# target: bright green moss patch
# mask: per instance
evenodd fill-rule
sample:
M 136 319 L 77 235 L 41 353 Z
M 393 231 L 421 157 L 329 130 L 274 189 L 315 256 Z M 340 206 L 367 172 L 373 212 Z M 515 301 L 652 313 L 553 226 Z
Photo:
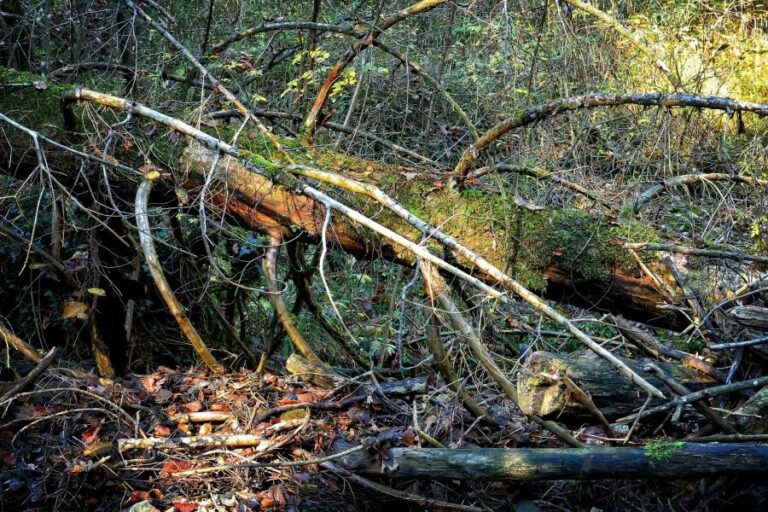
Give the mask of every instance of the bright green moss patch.
M 687 443 L 680 441 L 676 441 L 672 442 L 662 442 L 652 443 L 645 446 L 645 453 L 648 459 L 652 462 L 663 461 L 668 459 L 672 456 L 682 451 L 683 446 Z

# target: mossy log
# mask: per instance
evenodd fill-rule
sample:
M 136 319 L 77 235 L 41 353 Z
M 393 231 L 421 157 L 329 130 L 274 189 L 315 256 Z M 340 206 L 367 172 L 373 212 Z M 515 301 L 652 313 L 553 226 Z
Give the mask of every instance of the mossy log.
M 526 413 L 567 422 L 578 422 L 592 417 L 588 404 L 581 399 L 578 390 L 588 394 L 594 404 L 608 420 L 615 419 L 637 411 L 646 401 L 647 395 L 604 360 L 590 358 L 588 354 L 560 355 L 544 352 L 536 352 L 527 358 L 518 376 L 517 387 L 520 408 Z M 660 364 L 665 372 L 686 385 L 695 389 L 712 381 L 706 376 L 672 363 Z M 662 382 L 644 369 L 643 361 L 621 360 L 656 387 L 662 387 Z M 653 404 L 661 402 L 656 399 Z M 578 389 L 573 389 L 574 384 Z
M 385 470 L 380 460 L 371 460 L 365 453 L 359 452 L 342 458 L 341 466 L 352 472 L 392 478 L 416 478 L 435 479 L 517 481 L 584 479 L 645 479 L 666 478 L 683 480 L 713 475 L 740 474 L 755 477 L 768 473 L 768 445 L 722 444 L 699 444 L 680 442 L 661 442 L 638 448 L 622 448 L 604 447 L 551 449 L 545 448 L 502 449 L 498 448 L 476 449 L 441 449 L 393 448 L 387 452 L 391 461 L 386 467 L 397 467 L 393 472 Z
M 280 139 L 293 162 L 328 170 L 381 188 L 417 216 L 435 225 L 499 268 L 506 268 L 521 284 L 540 292 L 551 292 L 559 300 L 578 297 L 583 303 L 670 327 L 683 325 L 683 317 L 661 306 L 666 299 L 617 240 L 635 242 L 658 242 L 658 236 L 649 228 L 631 220 L 617 224 L 595 219 L 589 212 L 573 209 L 547 209 L 535 211 L 506 202 L 501 196 L 476 189 L 457 190 L 431 176 L 405 168 L 352 157 L 325 149 L 307 149 L 295 140 Z M 276 235 L 319 242 L 326 209 L 314 201 L 253 172 L 236 159 L 223 156 L 215 169 L 222 186 L 210 189 L 207 200 L 226 208 L 235 220 L 252 229 Z M 0 74 L 0 110 L 26 126 L 61 140 L 67 133 L 59 101 L 64 91 L 64 86 L 35 87 L 30 78 L 5 72 Z M 333 215 L 334 242 L 352 253 L 369 257 L 382 257 L 404 264 L 413 264 L 413 256 L 403 248 L 379 238 L 340 215 Z M 34 171 L 39 163 L 30 149 L 30 136 L 6 129 L 15 136 L 0 140 L 0 156 L 4 172 L 21 179 Z M 368 198 L 335 190 L 334 196 L 395 231 L 417 242 L 422 235 Z M 261 133 L 243 133 L 239 139 L 241 150 L 254 166 L 280 175 L 286 156 L 274 152 Z M 190 172 L 187 187 L 196 188 L 211 169 L 216 154 L 193 143 L 183 151 L 182 162 Z M 46 158 L 60 180 L 74 182 L 80 170 L 80 157 L 44 143 Z M 238 127 L 228 124 L 208 128 L 210 134 L 229 141 Z M 488 277 L 460 258 L 458 263 L 480 278 Z M 181 155 L 180 147 L 167 149 L 168 156 Z M 8 83 L 26 81 L 28 86 L 8 88 Z M 97 133 L 105 128 L 92 126 L 83 131 Z M 653 269 L 662 276 L 666 271 L 660 266 Z M 163 143 L 172 146 L 165 136 Z
M 589 305 L 624 313 L 629 317 L 655 321 L 658 325 L 679 326 L 682 319 L 663 307 L 664 297 L 649 278 L 644 277 L 629 253 L 613 242 L 613 236 L 651 238 L 657 236 L 648 229 L 635 224 L 619 227 L 595 220 L 586 211 L 559 209 L 534 211 L 514 206 L 507 208 L 500 197 L 475 190 L 459 191 L 446 186 L 438 188 L 429 176 L 412 177 L 406 170 L 329 151 L 306 151 L 294 148 L 291 155 L 294 160 L 311 164 L 381 188 L 413 213 L 458 239 L 471 250 L 482 255 L 499 268 L 510 268 L 510 274 L 529 287 L 566 301 L 578 296 Z M 253 229 L 275 231 L 285 237 L 303 236 L 309 241 L 318 243 L 326 211 L 324 207 L 307 197 L 296 194 L 249 170 L 234 158 L 226 157 L 220 159 L 215 171 L 230 193 L 213 198 Z M 350 252 L 365 257 L 382 257 L 404 264 L 414 263 L 412 255 L 396 244 L 380 239 L 343 216 L 333 214 L 332 241 Z M 343 201 L 393 230 L 415 241 L 421 238 L 420 233 L 369 199 L 345 193 Z M 214 153 L 198 145 L 191 145 L 184 152 L 183 161 L 193 174 L 207 175 L 213 165 Z M 458 263 L 481 279 L 489 277 L 459 258 Z

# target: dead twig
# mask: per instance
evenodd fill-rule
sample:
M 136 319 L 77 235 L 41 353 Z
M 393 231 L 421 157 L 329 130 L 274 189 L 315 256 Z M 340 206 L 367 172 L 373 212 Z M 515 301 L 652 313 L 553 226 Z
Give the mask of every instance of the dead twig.
M 156 437 L 142 438 L 128 438 L 118 440 L 118 451 L 123 452 L 140 449 L 147 450 L 156 449 L 161 450 L 196 449 L 200 448 L 223 447 L 238 448 L 259 446 L 271 435 L 286 430 L 302 426 L 306 423 L 306 418 L 282 421 L 268 427 L 257 434 L 210 435 L 202 436 L 188 436 L 176 438 L 160 438 Z
M 695 325 L 700 329 L 706 330 L 707 335 L 716 332 L 714 327 L 696 295 L 693 291 L 687 284 L 686 280 L 670 256 L 666 255 L 663 259 L 664 263 L 669 269 L 683 293 L 685 299 L 691 307 L 693 313 Z
M 722 173 L 705 173 L 701 174 L 690 174 L 673 177 L 666 180 L 649 188 L 639 195 L 634 204 L 634 211 L 636 212 L 652 199 L 661 193 L 663 190 L 678 186 L 699 182 L 728 181 L 761 187 L 768 188 L 768 180 L 747 176 Z
M 406 501 L 415 503 L 423 507 L 434 507 L 469 512 L 483 512 L 482 508 L 466 505 L 457 504 L 425 497 L 392 488 L 365 478 L 335 465 L 331 461 L 327 461 L 320 464 L 322 468 L 329 470 L 342 476 L 358 484 L 368 488 Z
M 667 374 L 655 364 L 651 363 L 645 366 L 646 370 L 652 372 L 677 395 L 681 396 L 690 395 L 691 391 Z M 711 421 L 715 425 L 721 429 L 729 433 L 735 434 L 737 431 L 733 426 L 728 423 L 716 412 L 707 405 L 699 401 L 694 403 L 694 407 Z
M 48 368 L 55 358 L 56 351 L 56 347 L 52 347 L 48 352 L 28 374 L 21 379 L 3 394 L 0 398 L 0 403 L 7 401 L 26 388 L 32 383 Z
M 42 359 L 35 349 L 29 345 L 27 343 L 7 329 L 0 322 L 0 336 L 6 343 L 10 343 L 10 345 L 29 359 L 39 364 Z
M 758 345 L 768 343 L 768 336 L 764 336 L 760 337 L 747 340 L 727 343 L 717 344 L 713 344 L 708 347 L 711 350 L 723 350 L 735 348 L 740 348 Z
M 712 249 L 703 249 L 687 247 L 676 244 L 668 243 L 627 243 L 622 245 L 626 249 L 630 249 L 648 251 L 660 251 L 671 252 L 704 257 L 729 259 L 768 263 L 768 257 L 733 251 L 728 251 Z

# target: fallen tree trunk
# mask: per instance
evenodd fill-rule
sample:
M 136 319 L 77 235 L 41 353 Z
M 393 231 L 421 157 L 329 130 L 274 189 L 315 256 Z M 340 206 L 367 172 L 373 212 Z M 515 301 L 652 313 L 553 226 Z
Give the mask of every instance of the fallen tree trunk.
M 517 381 L 519 405 L 524 412 L 546 418 L 555 418 L 559 421 L 580 421 L 593 415 L 590 405 L 581 398 L 580 390 L 588 395 L 594 404 L 607 419 L 615 419 L 634 412 L 645 403 L 647 396 L 621 374 L 613 370 L 612 365 L 601 359 L 593 359 L 584 354 L 570 357 L 544 352 L 536 352 L 527 358 Z M 671 363 L 658 363 L 669 375 L 695 389 L 713 381 L 704 375 Z M 631 369 L 658 388 L 663 383 L 652 374 L 644 370 L 644 362 L 622 359 Z M 657 398 L 651 405 L 662 403 Z
M 380 461 L 371 461 L 366 454 L 358 452 L 343 458 L 339 465 L 350 471 L 367 475 L 394 478 L 519 481 L 572 479 L 648 479 L 667 478 L 684 480 L 713 475 L 739 474 L 757 477 L 768 473 L 768 445 L 756 444 L 700 444 L 680 442 L 661 442 L 638 448 L 595 447 L 591 448 L 451 449 L 392 448 L 388 454 L 396 464 L 396 471 L 384 471 Z
M 280 142 L 295 163 L 313 165 L 381 188 L 406 208 L 458 240 L 498 268 L 509 268 L 511 275 L 528 288 L 552 291 L 560 299 L 564 290 L 580 289 L 578 294 L 565 294 L 627 316 L 671 327 L 684 326 L 683 316 L 662 307 L 665 299 L 651 280 L 645 277 L 628 251 L 612 241 L 631 232 L 639 243 L 655 236 L 648 228 L 634 224 L 630 228 L 594 220 L 587 212 L 561 209 L 534 211 L 506 204 L 498 196 L 475 190 L 463 191 L 435 182 L 434 177 L 322 149 L 310 150 L 287 138 Z M 284 180 L 282 155 L 269 155 L 271 143 L 258 132 L 240 138 L 242 154 L 268 175 L 252 172 L 235 158 L 222 157 L 215 167 L 216 153 L 193 143 L 184 153 L 184 162 L 192 172 L 188 187 L 196 187 L 212 168 L 231 193 L 208 193 L 207 200 L 224 208 L 249 228 L 267 233 L 319 242 L 326 209 L 316 201 L 291 189 L 276 184 L 268 177 L 271 172 Z M 367 257 L 383 257 L 402 264 L 413 264 L 414 256 L 400 245 L 380 239 L 343 216 L 335 213 L 332 218 L 334 242 L 350 252 Z M 19 104 L 37 99 L 39 108 L 20 120 L 24 125 L 50 133 L 50 126 L 63 125 L 58 102 L 63 92 L 61 87 L 38 89 L 30 85 L 23 97 L 10 92 L 0 103 Z M 35 171 L 39 163 L 30 149 L 31 136 L 13 131 L 20 136 L 0 140 L 0 156 L 6 173 L 21 179 Z M 355 209 L 412 240 L 420 238 L 418 231 L 391 213 L 381 213 L 379 204 L 357 194 L 345 194 L 343 199 Z M 82 155 L 41 142 L 49 165 L 61 179 L 75 181 Z M 476 278 L 492 282 L 491 276 L 458 255 L 459 265 Z M 215 128 L 217 138 L 226 140 L 234 134 L 236 127 L 226 125 Z M 660 267 L 656 271 L 662 276 L 665 270 Z M 430 248 L 439 249 L 434 241 Z
M 483 194 L 465 194 L 447 187 L 434 190 L 433 180 L 427 176 L 411 178 L 404 183 L 401 169 L 326 151 L 309 155 L 318 165 L 345 176 L 372 183 L 388 192 L 409 210 L 418 212 L 430 225 L 436 225 L 500 268 L 511 266 L 512 275 L 531 288 L 552 292 L 552 297 L 588 301 L 590 306 L 623 311 L 627 316 L 671 327 L 683 325 L 682 317 L 663 307 L 665 299 L 650 279 L 644 277 L 629 254 L 598 233 L 611 233 L 614 228 L 591 219 L 585 212 L 574 210 L 531 211 L 524 208 L 514 208 L 509 224 L 516 229 L 508 234 L 494 222 L 505 215 L 497 197 Z M 184 161 L 190 170 L 207 176 L 211 168 L 230 190 L 237 190 L 239 194 L 216 198 L 250 227 L 259 230 L 274 230 L 286 237 L 304 236 L 307 241 L 318 243 L 325 215 L 325 208 L 308 197 L 296 194 L 247 169 L 237 159 L 225 157 L 214 167 L 215 153 L 198 145 L 191 145 L 184 151 Z M 366 258 L 381 256 L 402 264 L 413 264 L 413 257 L 400 246 L 373 236 L 369 231 L 356 226 L 345 217 L 334 215 L 332 219 L 334 242 L 350 252 Z M 354 208 L 413 240 L 418 238 L 417 231 L 392 215 L 379 213 L 380 207 L 369 199 L 347 194 L 344 198 Z M 491 276 L 459 257 L 459 265 L 480 279 L 492 282 Z

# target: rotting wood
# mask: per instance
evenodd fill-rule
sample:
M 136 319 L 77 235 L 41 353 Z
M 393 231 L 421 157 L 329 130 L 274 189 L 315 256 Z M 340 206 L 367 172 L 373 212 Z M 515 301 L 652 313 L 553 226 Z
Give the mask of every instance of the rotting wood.
M 376 187 L 333 174 L 304 166 L 293 165 L 288 168 L 298 174 L 331 183 L 344 189 L 369 196 L 387 208 L 426 235 L 435 239 L 448 249 L 461 256 L 486 273 L 507 289 L 513 292 L 538 311 L 558 324 L 564 327 L 577 339 L 598 355 L 607 360 L 636 385 L 657 398 L 664 398 L 664 394 L 640 377 L 565 317 L 520 283 L 493 265 L 482 256 L 470 250 L 453 237 L 423 221 Z M 439 264 L 442 260 L 436 261 L 432 258 L 426 259 L 445 270 L 445 266 Z M 448 295 L 442 295 L 444 300 Z
M 732 417 L 742 433 L 749 434 L 764 434 L 768 433 L 768 386 L 762 388 L 734 411 Z
M 288 359 L 285 364 L 285 367 L 288 372 L 299 377 L 303 380 L 308 381 L 324 389 L 330 389 L 336 387 L 344 382 L 344 378 L 335 373 L 329 368 L 322 364 L 322 362 L 312 362 L 299 355 L 294 353 Z
M 567 423 L 580 422 L 592 415 L 588 407 L 563 380 L 567 376 L 583 391 L 589 395 L 597 408 L 610 420 L 631 413 L 642 406 L 647 397 L 625 377 L 616 371 L 604 360 L 591 358 L 586 354 L 560 355 L 547 352 L 535 352 L 526 358 L 517 380 L 518 403 L 523 412 L 545 418 L 556 418 Z M 664 368 L 685 382 L 700 386 L 710 380 L 701 378 L 691 372 L 687 372 L 681 367 L 665 363 Z M 644 362 L 623 359 L 624 363 L 656 386 L 662 383 L 643 369 Z M 656 399 L 653 403 L 658 404 L 660 400 Z
M 212 197 L 211 201 L 226 204 L 228 209 L 250 227 L 266 231 L 276 231 L 290 236 L 295 226 L 311 237 L 317 237 L 323 220 L 317 202 L 298 195 L 289 182 L 288 188 L 277 186 L 268 178 L 259 174 L 259 170 L 223 158 L 217 173 L 231 186 L 241 191 L 243 195 Z M 556 265 L 548 264 L 543 273 L 551 287 L 561 282 L 570 288 L 578 284 L 581 294 L 598 301 L 602 298 L 624 305 L 653 318 L 671 319 L 669 312 L 656 305 L 664 300 L 651 284 L 616 270 L 609 286 L 602 280 L 593 281 L 578 279 L 578 269 L 559 269 Z M 219 150 L 229 155 L 241 156 L 237 149 L 184 123 L 134 102 L 84 89 L 78 89 L 67 95 L 67 101 L 84 100 L 151 118 L 195 139 L 205 146 Z M 334 232 L 338 243 L 353 253 L 386 257 L 402 262 L 412 262 L 397 244 L 389 242 L 382 244 L 363 237 L 360 230 L 334 216 Z M 192 148 L 184 154 L 190 166 L 203 175 L 210 170 L 210 160 L 215 154 Z M 494 279 L 481 269 L 472 272 L 484 280 Z M 302 187 L 305 192 L 316 193 L 311 187 Z M 249 204 L 244 200 L 249 197 L 253 201 Z M 462 265 L 474 265 L 470 260 Z M 321 199 L 326 196 L 315 195 Z
M 391 478 L 516 481 L 604 479 L 650 479 L 659 478 L 692 479 L 706 476 L 739 475 L 754 477 L 768 474 L 768 446 L 760 444 L 701 444 L 682 442 L 658 442 L 641 448 L 601 447 L 554 449 L 550 448 L 484 449 L 440 449 L 394 448 L 388 452 L 397 464 L 396 471 L 384 471 L 379 463 L 370 461 L 365 454 L 358 452 L 341 459 L 339 465 L 354 473 Z
M 742 326 L 761 331 L 768 331 L 768 307 L 750 305 L 748 306 L 737 306 L 728 310 L 728 316 Z

